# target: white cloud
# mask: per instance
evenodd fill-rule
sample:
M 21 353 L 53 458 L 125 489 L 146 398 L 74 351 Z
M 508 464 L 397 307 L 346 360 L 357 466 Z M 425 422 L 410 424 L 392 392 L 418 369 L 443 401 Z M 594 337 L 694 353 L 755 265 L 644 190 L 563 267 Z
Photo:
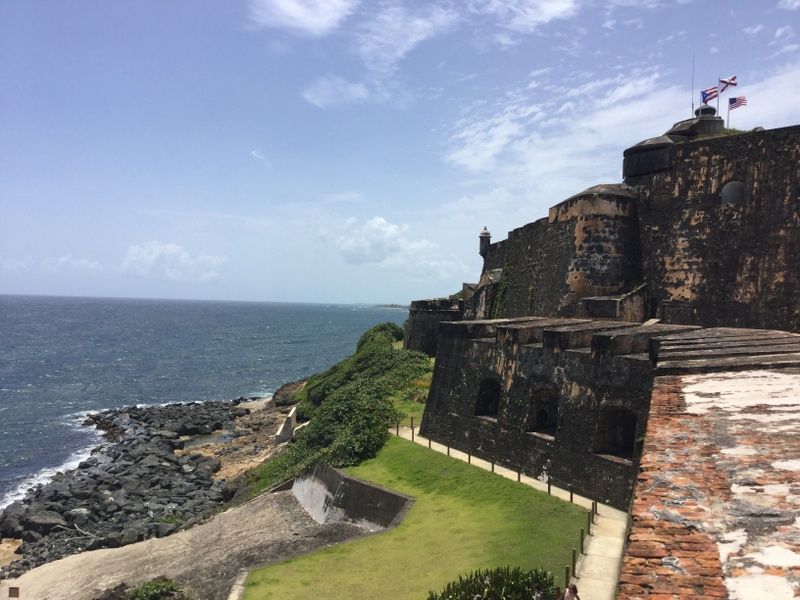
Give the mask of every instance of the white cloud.
M 132 245 L 128 247 L 122 263 L 123 270 L 131 271 L 143 277 L 149 277 L 174 281 L 207 281 L 219 277 L 218 269 L 227 261 L 226 257 L 214 256 L 203 254 L 192 255 L 178 244 L 151 241 L 140 245 Z
M 48 257 L 42 260 L 41 265 L 45 270 L 53 271 L 70 270 L 88 270 L 93 271 L 100 270 L 101 266 L 99 262 L 82 258 L 75 258 L 70 254 L 57 257 Z
M 303 90 L 302 97 L 308 102 L 320 108 L 336 107 L 365 101 L 370 98 L 370 93 L 365 84 L 356 82 L 349 82 L 335 75 L 327 75 L 317 79 Z
M 789 43 L 791 44 L 786 44 L 781 47 L 778 51 L 769 56 L 773 58 L 780 55 L 790 53 L 797 51 L 800 47 L 800 45 L 795 43 Z
M 71 271 L 98 271 L 103 268 L 100 262 L 83 258 L 72 257 L 72 253 L 57 257 L 46 257 L 42 259 L 35 259 L 31 256 L 27 256 L 21 259 L 0 259 L 0 268 L 9 271 L 30 272 L 41 271 L 50 272 L 70 270 Z
M 615 112 L 618 106 L 643 108 L 640 99 L 646 96 L 655 99 L 663 93 L 662 102 L 670 100 L 669 90 L 657 89 L 659 73 L 638 74 L 624 73 L 616 76 L 596 79 L 574 86 L 544 86 L 552 95 L 543 102 L 534 102 L 525 95 L 515 91 L 489 114 L 472 114 L 456 122 L 445 160 L 473 172 L 515 174 L 514 179 L 525 173 L 541 175 L 550 170 L 563 175 L 559 161 L 563 158 L 574 165 L 596 163 L 591 157 L 599 147 L 612 146 L 619 133 L 636 124 L 645 132 L 648 118 L 656 118 L 662 110 L 657 102 L 651 102 L 652 108 L 642 122 L 637 122 L 638 115 L 634 112 L 627 121 Z M 612 117 L 619 131 L 607 131 L 602 119 Z M 582 107 L 579 115 L 573 110 L 576 105 Z M 577 80 L 579 75 L 568 79 Z
M 751 36 L 756 35 L 764 29 L 764 24 L 757 24 L 757 25 L 746 27 L 742 30 L 746 35 Z
M 621 8 L 626 9 L 631 8 L 650 9 L 659 8 L 665 4 L 664 0 L 608 0 L 606 4 L 609 9 Z M 687 3 L 685 2 L 679 2 L 680 3 Z
M 780 0 L 778 4 L 779 8 L 790 10 L 796 10 L 800 9 L 800 0 Z
M 344 191 L 340 192 L 337 192 L 325 194 L 322 197 L 324 201 L 330 204 L 361 204 L 365 201 L 363 194 L 357 191 Z
M 259 160 L 266 160 L 266 158 L 259 150 L 255 149 L 250 152 L 251 156 Z
M 709 50 L 710 55 L 711 54 L 715 54 L 719 52 L 719 48 L 715 46 L 711 46 Z
M 470 0 L 469 7 L 472 11 L 479 14 L 490 15 L 496 18 L 503 27 L 522 33 L 528 33 L 553 20 L 567 18 L 576 14 L 578 10 L 578 2 L 574 0 Z
M 786 39 L 792 37 L 793 33 L 793 29 L 790 25 L 786 25 L 777 29 L 774 34 L 774 38 L 777 40 L 781 40 Z
M 792 94 L 787 94 L 785 90 L 795 90 L 800 89 L 800 61 L 777 69 L 770 73 L 763 79 L 738 85 L 736 95 L 744 95 L 747 99 L 747 106 L 731 112 L 731 126 L 739 128 L 751 128 L 757 126 L 768 128 L 780 127 L 795 124 L 800 121 L 800 108 Z
M 433 277 L 458 280 L 467 270 L 464 265 L 441 250 L 438 245 L 427 240 L 412 240 L 408 234 L 408 226 L 394 224 L 379 216 L 360 224 L 354 219 L 348 220 L 342 233 L 334 242 L 345 262 L 354 265 L 372 264 L 380 267 L 425 277 Z
M 344 19 L 357 8 L 360 0 L 250 0 L 250 19 L 259 26 L 283 28 L 315 36 L 325 35 L 338 27 Z
M 504 233 L 497 223 L 513 227 L 545 215 L 545 209 L 592 184 L 621 181 L 622 150 L 637 142 L 663 133 L 675 122 L 689 116 L 691 95 L 686 87 L 665 85 L 660 73 L 641 72 L 600 79 L 572 88 L 577 94 L 572 99 L 581 111 L 563 110 L 570 88 L 544 85 L 527 96 L 518 89 L 509 91 L 493 106 L 477 106 L 455 123 L 443 156 L 444 160 L 474 175 L 472 192 L 443 207 L 446 213 L 461 216 L 466 214 L 487 223 L 496 235 Z M 800 62 L 784 67 L 738 88 L 736 94 L 747 95 L 748 105 L 732 116 L 732 125 L 744 129 L 762 125 L 768 128 L 788 125 L 800 121 L 800 107 L 786 90 L 800 89 Z M 570 81 L 580 80 L 580 73 L 565 74 Z M 550 97 L 541 97 L 544 90 L 549 91 Z
M 446 31 L 458 20 L 457 12 L 450 7 L 434 5 L 418 12 L 410 12 L 397 1 L 383 3 L 377 13 L 361 27 L 357 35 L 357 51 L 365 65 L 378 73 L 389 74 L 395 69 L 397 63 L 422 42 Z

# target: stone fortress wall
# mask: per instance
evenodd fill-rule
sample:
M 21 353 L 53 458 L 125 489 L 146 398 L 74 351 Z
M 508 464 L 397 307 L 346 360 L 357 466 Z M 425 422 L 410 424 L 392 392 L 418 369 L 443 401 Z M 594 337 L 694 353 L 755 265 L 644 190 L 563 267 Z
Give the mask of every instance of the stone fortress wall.
M 465 305 L 467 318 L 510 317 L 527 315 L 560 316 L 581 315 L 602 303 L 596 298 L 630 293 L 644 283 L 641 318 L 659 317 L 662 321 L 686 324 L 798 329 L 800 321 L 800 271 L 793 266 L 800 254 L 800 200 L 798 196 L 800 153 L 800 126 L 676 142 L 664 135 L 625 150 L 624 184 L 596 185 L 549 209 L 549 216 L 509 232 L 508 239 L 487 245 L 483 275 L 493 272 L 495 284 L 481 285 Z
M 703 106 L 695 118 L 675 124 L 667 133 L 624 151 L 623 183 L 594 186 L 552 207 L 547 217 L 509 232 L 507 240 L 492 243 L 486 229 L 479 238 L 484 267 L 477 283 L 463 285 L 461 315 L 452 303 L 441 320 L 434 305 L 412 304 L 406 345 L 437 357 L 420 434 L 626 510 L 633 498 L 658 496 L 660 490 L 636 486 L 642 454 L 664 449 L 649 422 L 655 377 L 693 373 L 757 373 L 768 378 L 775 370 L 800 369 L 800 337 L 788 332 L 800 330 L 800 126 L 730 135 L 710 107 Z M 633 556 L 626 556 L 623 598 L 645 597 L 671 578 L 653 579 L 634 592 L 643 565 L 656 568 L 632 541 Z M 724 567 L 703 584 L 705 590 L 726 589 Z M 634 528 L 648 516 L 635 514 L 633 536 L 652 534 Z M 650 461 L 648 481 L 668 479 L 671 474 L 653 475 Z M 701 592 L 701 587 L 686 585 L 686 598 Z M 727 471 L 718 477 L 738 489 Z M 706 468 L 714 470 L 714 457 L 704 456 Z M 793 532 L 800 540 L 800 511 Z M 747 388 L 749 379 L 743 375 L 738 385 Z M 662 548 L 657 561 L 672 554 Z

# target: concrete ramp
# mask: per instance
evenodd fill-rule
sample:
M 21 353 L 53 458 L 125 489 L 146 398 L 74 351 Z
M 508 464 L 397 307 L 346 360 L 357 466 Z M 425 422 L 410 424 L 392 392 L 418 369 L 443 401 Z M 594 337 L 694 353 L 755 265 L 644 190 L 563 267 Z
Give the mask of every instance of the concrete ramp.
M 315 521 L 321 524 L 334 523 L 352 523 L 373 532 L 394 527 L 401 522 L 413 503 L 412 498 L 367 482 L 361 481 L 323 463 L 318 463 L 309 470 L 295 479 L 292 488 L 292 492 L 298 501 Z

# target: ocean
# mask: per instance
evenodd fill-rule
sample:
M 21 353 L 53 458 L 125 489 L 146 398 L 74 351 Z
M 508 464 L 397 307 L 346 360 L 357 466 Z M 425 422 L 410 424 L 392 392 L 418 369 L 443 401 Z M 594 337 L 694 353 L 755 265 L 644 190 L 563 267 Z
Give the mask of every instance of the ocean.
M 97 432 L 81 425 L 87 413 L 131 404 L 155 404 L 268 395 L 282 384 L 323 370 L 352 352 L 360 335 L 368 328 L 383 321 L 402 323 L 408 313 L 399 309 L 341 305 L 9 296 L 0 296 L 0 509 L 23 495 L 29 486 L 50 478 L 55 472 L 77 466 L 101 440 Z

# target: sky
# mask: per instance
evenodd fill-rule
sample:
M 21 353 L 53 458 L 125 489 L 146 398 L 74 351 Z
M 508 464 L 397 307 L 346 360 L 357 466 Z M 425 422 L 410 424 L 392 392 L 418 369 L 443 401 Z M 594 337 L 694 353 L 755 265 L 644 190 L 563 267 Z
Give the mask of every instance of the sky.
M 513 229 L 547 215 L 547 208 L 594 184 L 621 181 L 622 150 L 638 141 L 664 133 L 675 121 L 691 116 L 693 56 L 696 92 L 734 74 L 748 105 L 731 112 L 731 126 L 743 129 L 800 124 L 800 0 L 169 0 L 0 0 L 0 293 L 93 296 L 344 303 L 386 303 L 449 295 L 479 277 L 478 233 L 486 225 L 497 242 Z

